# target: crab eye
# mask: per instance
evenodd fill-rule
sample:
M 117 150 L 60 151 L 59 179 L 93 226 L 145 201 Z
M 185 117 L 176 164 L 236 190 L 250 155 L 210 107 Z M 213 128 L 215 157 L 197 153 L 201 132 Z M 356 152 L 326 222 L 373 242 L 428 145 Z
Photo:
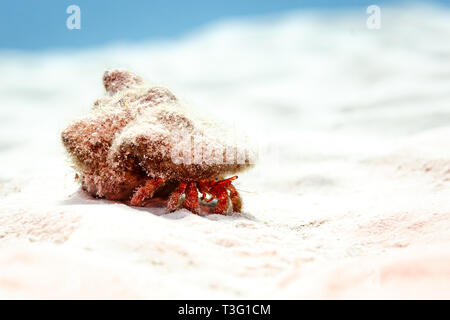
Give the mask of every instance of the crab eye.
M 218 178 L 215 178 L 215 181 L 218 181 Z

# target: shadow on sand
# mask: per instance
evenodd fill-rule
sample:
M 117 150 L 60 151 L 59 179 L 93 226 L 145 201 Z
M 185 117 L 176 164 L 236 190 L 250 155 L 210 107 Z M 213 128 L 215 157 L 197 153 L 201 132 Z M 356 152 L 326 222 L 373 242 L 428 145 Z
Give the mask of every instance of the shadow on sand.
M 146 202 L 144 207 L 138 207 L 128 206 L 124 203 L 119 201 L 112 201 L 104 199 L 92 197 L 80 189 L 71 195 L 67 199 L 60 201 L 60 205 L 122 205 L 135 210 L 147 212 L 164 218 L 177 220 L 182 219 L 192 214 L 191 212 L 185 209 L 180 209 L 174 212 L 167 212 L 166 205 L 167 207 L 167 200 L 160 198 L 154 198 L 150 199 Z M 239 213 L 229 213 L 226 215 L 214 214 L 213 211 L 217 201 L 213 201 L 209 203 L 200 202 L 200 211 L 199 216 L 216 221 L 225 220 L 248 219 L 246 220 L 258 221 L 253 215 L 245 212 Z

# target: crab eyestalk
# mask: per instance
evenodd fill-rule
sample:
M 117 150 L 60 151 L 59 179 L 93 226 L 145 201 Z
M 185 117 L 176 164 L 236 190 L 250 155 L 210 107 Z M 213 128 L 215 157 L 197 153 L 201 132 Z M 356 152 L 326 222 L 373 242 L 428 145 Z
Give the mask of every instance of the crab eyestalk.
M 230 183 L 238 178 L 237 174 L 236 176 L 230 177 L 230 178 L 218 181 L 217 180 L 214 184 L 214 186 L 228 186 L 232 184 Z

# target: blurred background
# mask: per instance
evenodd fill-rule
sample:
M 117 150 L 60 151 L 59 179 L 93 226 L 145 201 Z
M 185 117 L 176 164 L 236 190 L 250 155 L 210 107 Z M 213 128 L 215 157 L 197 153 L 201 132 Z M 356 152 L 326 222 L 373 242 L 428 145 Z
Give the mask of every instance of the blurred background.
M 310 298 L 309 289 L 324 279 L 323 275 L 311 276 L 347 260 L 355 269 L 352 276 L 332 274 L 323 291 L 356 288 L 351 297 L 375 296 L 380 298 L 431 295 L 449 297 L 448 252 L 450 223 L 450 1 L 280 0 L 175 1 L 1 0 L 0 13 L 0 297 L 33 296 L 102 297 L 106 296 L 176 298 L 220 297 L 249 298 L 285 297 L 294 278 L 301 279 L 287 296 L 298 297 L 300 291 Z M 106 69 L 123 68 L 136 72 L 152 84 L 164 85 L 202 113 L 248 134 L 259 148 L 260 159 L 254 169 L 240 175 L 235 184 L 245 200 L 243 216 L 203 218 L 181 211 L 157 217 L 151 208 L 138 209 L 111 202 L 91 199 L 81 193 L 60 141 L 61 132 L 73 118 L 87 114 L 95 100 L 105 94 L 101 78 Z M 362 259 L 395 256 L 404 251 L 412 258 L 381 272 L 379 287 L 362 286 L 358 293 L 361 265 L 372 271 L 373 261 Z M 74 4 L 80 9 L 79 29 L 74 28 L 73 11 L 66 12 Z M 60 286 L 71 276 L 85 288 Z M 440 251 L 434 259 L 425 259 L 431 248 Z M 393 291 L 390 285 L 399 279 L 404 285 Z M 129 290 L 116 291 L 118 278 Z M 23 252 L 10 244 L 23 243 Z M 332 293 L 326 297 L 343 297 Z
M 0 167 L 5 181 L 19 174 L 10 168 L 22 170 L 30 163 L 18 165 L 16 152 L 28 153 L 57 152 L 59 132 L 70 119 L 87 112 L 95 99 L 103 94 L 101 79 L 104 69 L 127 68 L 139 74 L 152 83 L 166 85 L 206 114 L 247 130 L 255 139 L 262 149 L 267 148 L 272 165 L 286 166 L 279 158 L 295 160 L 288 165 L 296 166 L 305 156 L 306 150 L 290 146 L 315 141 L 314 148 L 340 151 L 360 149 L 364 155 L 386 144 L 379 137 L 395 138 L 446 124 L 450 121 L 450 112 L 447 107 L 449 78 L 449 1 L 365 1 L 360 0 L 316 1 L 237 1 L 73 1 L 6 1 L 2 2 L 0 14 L 0 97 L 2 101 L 0 115 L 0 153 L 12 167 Z M 74 12 L 67 9 L 76 4 L 80 11 L 78 28 L 71 29 L 66 26 Z M 372 5 L 379 7 L 379 28 L 370 28 L 372 11 L 367 9 Z M 285 177 L 274 169 L 274 178 L 268 180 L 278 188 L 285 188 Z M 341 145 L 331 142 L 328 133 L 346 135 L 350 138 Z M 370 136 L 374 141 L 367 145 Z

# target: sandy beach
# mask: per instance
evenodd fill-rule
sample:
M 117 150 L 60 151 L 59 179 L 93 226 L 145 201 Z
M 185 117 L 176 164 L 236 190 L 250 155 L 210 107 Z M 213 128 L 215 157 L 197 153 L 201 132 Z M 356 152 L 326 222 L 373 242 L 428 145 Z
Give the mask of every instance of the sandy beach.
M 395 7 L 384 10 L 381 30 L 368 30 L 365 12 L 302 11 L 262 18 L 236 19 L 214 23 L 174 41 L 115 45 L 75 51 L 0 52 L 0 299 L 30 298 L 195 299 L 279 299 L 450 298 L 450 40 L 450 12 L 438 7 Z M 243 214 L 197 216 L 184 209 L 167 214 L 158 200 L 147 208 L 128 207 L 124 204 L 92 198 L 81 191 L 60 139 L 61 131 L 73 118 L 85 114 L 103 91 L 101 78 L 105 69 L 124 68 L 137 72 L 152 83 L 167 86 L 202 113 L 245 131 L 256 144 L 260 155 L 256 167 L 240 175 L 235 184 L 244 199 Z

